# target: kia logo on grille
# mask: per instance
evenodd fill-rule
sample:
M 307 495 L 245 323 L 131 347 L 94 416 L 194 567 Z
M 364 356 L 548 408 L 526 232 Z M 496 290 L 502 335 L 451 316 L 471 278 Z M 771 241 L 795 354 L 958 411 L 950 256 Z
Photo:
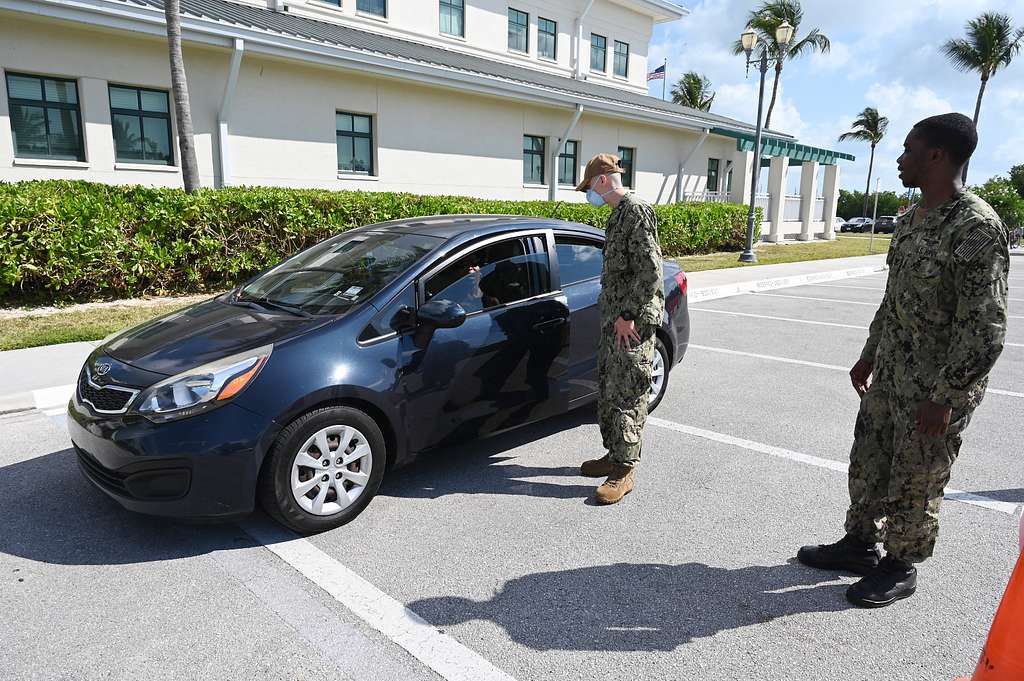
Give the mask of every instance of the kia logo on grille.
M 97 363 L 95 366 L 95 371 L 96 375 L 101 376 L 107 375 L 113 366 L 109 363 Z

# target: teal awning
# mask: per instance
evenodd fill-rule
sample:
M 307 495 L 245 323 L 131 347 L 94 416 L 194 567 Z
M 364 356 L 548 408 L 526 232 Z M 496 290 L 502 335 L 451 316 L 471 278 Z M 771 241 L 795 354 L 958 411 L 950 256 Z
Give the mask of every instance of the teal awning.
M 799 165 L 810 160 L 829 165 L 835 164 L 840 160 L 856 161 L 855 156 L 846 153 L 799 144 L 794 140 L 762 135 L 762 159 L 774 157 L 789 157 L 789 165 Z M 710 129 L 712 134 L 733 138 L 737 140 L 737 150 L 743 152 L 752 152 L 755 148 L 755 138 L 753 134 L 715 127 Z

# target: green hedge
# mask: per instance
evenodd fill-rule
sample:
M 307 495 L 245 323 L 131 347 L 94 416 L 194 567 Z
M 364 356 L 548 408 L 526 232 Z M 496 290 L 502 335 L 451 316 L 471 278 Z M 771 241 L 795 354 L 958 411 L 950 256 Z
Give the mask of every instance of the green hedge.
M 180 190 L 64 181 L 0 182 L 0 303 L 65 302 L 155 294 L 189 293 L 223 289 L 324 238 L 356 226 L 405 217 L 461 213 L 516 214 L 563 219 L 602 227 L 609 210 L 573 203 L 491 201 L 463 197 L 249 187 L 203 190 L 189 196 Z M 747 209 L 741 205 L 705 203 L 656 206 L 664 254 L 674 256 L 743 248 Z

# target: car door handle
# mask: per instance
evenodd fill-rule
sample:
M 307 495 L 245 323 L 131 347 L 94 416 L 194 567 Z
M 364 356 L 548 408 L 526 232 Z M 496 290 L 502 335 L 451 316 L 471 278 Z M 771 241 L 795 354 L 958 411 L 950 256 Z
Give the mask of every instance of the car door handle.
M 540 332 L 544 332 L 561 326 L 567 322 L 567 318 L 555 318 L 535 323 L 531 327 L 532 330 Z

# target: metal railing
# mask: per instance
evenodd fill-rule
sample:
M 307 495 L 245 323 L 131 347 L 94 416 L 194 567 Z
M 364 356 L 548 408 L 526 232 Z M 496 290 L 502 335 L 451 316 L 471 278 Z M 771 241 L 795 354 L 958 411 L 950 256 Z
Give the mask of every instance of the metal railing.
M 769 193 L 757 193 L 754 202 L 756 208 L 762 208 L 764 219 L 769 220 L 769 212 L 771 197 Z
M 816 197 L 815 202 L 814 208 L 813 210 L 812 221 L 819 222 L 824 221 L 824 197 Z
M 783 221 L 788 222 L 799 222 L 801 218 L 801 209 L 802 199 L 799 195 L 795 196 L 791 195 L 787 195 L 785 199 L 783 215 Z
M 702 191 L 698 192 L 690 192 L 684 193 L 684 200 L 687 202 L 727 202 L 729 198 L 728 194 L 724 192 L 717 192 Z

